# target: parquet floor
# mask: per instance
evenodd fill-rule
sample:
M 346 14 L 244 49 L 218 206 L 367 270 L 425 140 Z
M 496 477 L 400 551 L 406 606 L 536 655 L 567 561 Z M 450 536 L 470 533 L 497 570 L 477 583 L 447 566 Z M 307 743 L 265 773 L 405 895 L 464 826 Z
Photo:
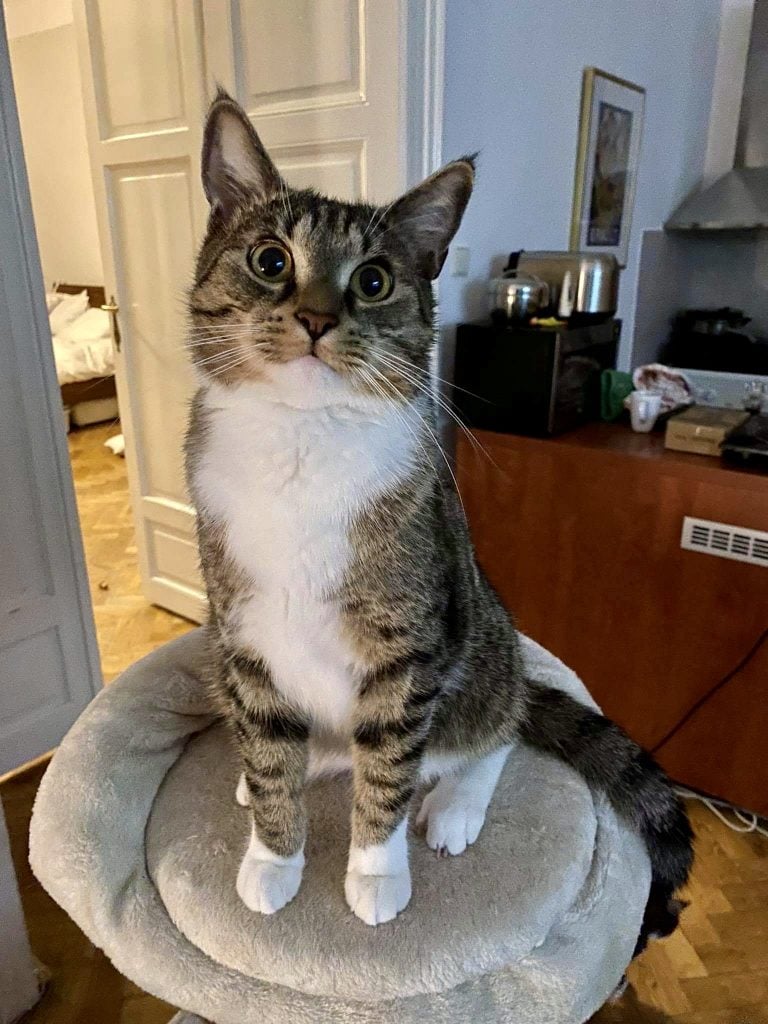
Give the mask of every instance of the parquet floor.
M 768 839 L 755 835 L 738 835 L 728 830 L 697 802 L 690 810 L 697 836 L 697 859 L 688 896 L 692 902 L 683 917 L 682 927 L 672 938 L 656 943 L 629 970 L 634 989 L 615 1005 L 602 1009 L 591 1024 L 768 1024 Z M 124 667 L 162 642 L 191 628 L 191 624 L 147 604 L 140 592 L 124 462 L 102 447 L 102 441 L 118 431 L 114 425 L 93 427 L 70 434 L 70 446 L 105 677 L 109 681 Z M 27 864 L 26 852 L 29 817 L 42 768 L 35 768 L 0 786 L 33 950 L 52 972 L 52 982 L 41 1003 L 25 1019 L 24 1024 L 166 1024 L 173 1010 L 123 978 L 38 885 Z
M 75 429 L 69 434 L 69 447 L 94 611 L 95 622 L 105 682 L 109 682 L 125 668 L 166 641 L 184 633 L 194 627 L 188 621 L 151 605 L 141 593 L 133 519 L 131 515 L 125 459 L 114 456 L 102 443 L 119 432 L 119 424 L 113 423 Z

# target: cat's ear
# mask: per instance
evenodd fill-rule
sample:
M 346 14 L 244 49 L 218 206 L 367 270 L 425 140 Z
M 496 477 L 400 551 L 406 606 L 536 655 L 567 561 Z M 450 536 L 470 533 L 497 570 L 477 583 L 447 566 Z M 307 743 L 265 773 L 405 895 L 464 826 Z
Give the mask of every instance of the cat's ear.
M 428 279 L 437 278 L 447 254 L 449 244 L 458 228 L 473 187 L 475 156 L 467 156 L 448 164 L 398 199 L 386 216 L 387 225 L 394 225 L 414 256 L 420 273 Z
M 227 218 L 239 204 L 252 199 L 265 199 L 280 191 L 282 179 L 243 109 L 224 91 L 220 90 L 209 111 L 205 127 L 202 155 L 202 176 L 204 191 L 212 209 L 218 209 Z

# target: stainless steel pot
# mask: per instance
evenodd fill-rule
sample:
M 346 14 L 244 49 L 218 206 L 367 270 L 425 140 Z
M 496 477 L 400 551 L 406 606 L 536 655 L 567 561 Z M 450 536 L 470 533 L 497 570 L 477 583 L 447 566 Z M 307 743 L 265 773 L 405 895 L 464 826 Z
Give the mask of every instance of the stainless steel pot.
M 549 305 L 549 286 L 537 276 L 516 271 L 508 271 L 502 277 L 490 280 L 488 291 L 490 312 L 493 320 L 514 321 L 526 321 Z
M 549 284 L 551 303 L 554 309 L 558 309 L 566 276 L 570 273 L 570 282 L 572 314 L 607 318 L 616 312 L 618 300 L 619 266 L 613 254 L 569 251 L 523 251 L 511 254 L 510 263 L 527 275 L 534 275 Z

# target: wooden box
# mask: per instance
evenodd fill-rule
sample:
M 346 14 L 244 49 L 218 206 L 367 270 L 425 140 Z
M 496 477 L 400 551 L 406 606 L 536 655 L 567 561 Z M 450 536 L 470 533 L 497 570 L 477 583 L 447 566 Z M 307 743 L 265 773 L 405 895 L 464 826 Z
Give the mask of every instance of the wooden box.
M 666 428 L 665 447 L 669 449 L 718 457 L 720 453 L 720 447 L 727 436 L 749 419 L 749 413 L 741 410 L 701 406 L 692 406 L 669 420 Z

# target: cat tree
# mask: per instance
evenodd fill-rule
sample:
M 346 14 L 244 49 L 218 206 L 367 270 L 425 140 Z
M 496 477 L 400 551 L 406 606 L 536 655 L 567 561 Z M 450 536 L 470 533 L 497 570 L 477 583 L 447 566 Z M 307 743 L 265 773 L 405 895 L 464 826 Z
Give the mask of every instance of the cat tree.
M 146 990 L 182 1009 L 173 1024 L 390 1024 L 496 1024 L 582 1024 L 603 1004 L 618 982 L 632 954 L 649 886 L 650 868 L 640 841 L 619 823 L 609 806 L 566 767 L 522 747 L 512 752 L 479 841 L 459 858 L 438 859 L 417 836 L 412 839 L 413 898 L 407 910 L 391 923 L 370 929 L 349 912 L 342 893 L 348 838 L 348 780 L 316 782 L 309 792 L 310 831 L 304 880 L 298 897 L 276 916 L 264 917 L 248 912 L 235 893 L 235 877 L 249 831 L 248 814 L 233 801 L 239 766 L 225 727 L 215 717 L 198 672 L 202 651 L 199 631 L 161 647 L 100 693 L 63 741 L 42 782 L 31 826 L 31 864 L 41 883 L 123 973 Z M 576 675 L 534 642 L 524 641 L 529 674 L 592 703 Z

